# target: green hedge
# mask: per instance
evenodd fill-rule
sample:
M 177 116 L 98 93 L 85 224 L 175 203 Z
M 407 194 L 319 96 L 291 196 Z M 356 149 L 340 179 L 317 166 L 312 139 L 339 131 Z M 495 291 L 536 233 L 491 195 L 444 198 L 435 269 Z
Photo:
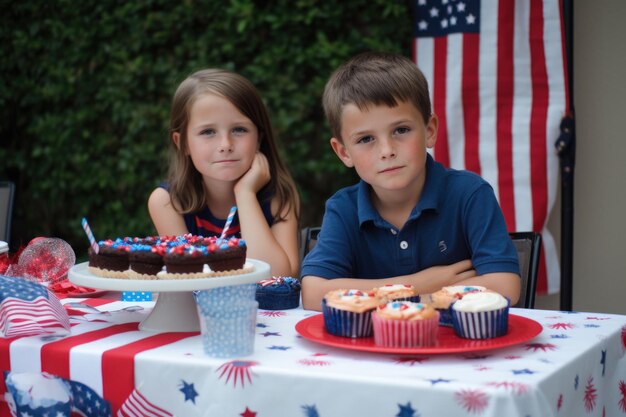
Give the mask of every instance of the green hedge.
M 385 50 L 411 55 L 411 21 L 409 3 L 384 0 L 317 1 L 311 0 L 154 1 L 130 2 L 110 0 L 94 1 L 59 0 L 44 3 L 25 0 L 3 4 L 0 16 L 0 141 L 0 179 L 12 179 L 17 185 L 13 230 L 12 251 L 36 236 L 56 236 L 67 240 L 79 254 L 88 246 L 79 219 L 86 215 L 97 238 L 155 233 L 146 210 L 146 198 L 166 172 L 167 124 L 171 95 L 180 81 L 193 71 L 207 67 L 224 67 L 248 77 L 260 90 L 268 106 L 285 157 L 299 187 L 303 204 L 302 225 L 320 223 L 325 200 L 339 187 L 355 182 L 355 176 L 336 159 L 328 144 L 329 132 L 320 104 L 324 82 L 335 67 L 353 54 L 366 50 Z

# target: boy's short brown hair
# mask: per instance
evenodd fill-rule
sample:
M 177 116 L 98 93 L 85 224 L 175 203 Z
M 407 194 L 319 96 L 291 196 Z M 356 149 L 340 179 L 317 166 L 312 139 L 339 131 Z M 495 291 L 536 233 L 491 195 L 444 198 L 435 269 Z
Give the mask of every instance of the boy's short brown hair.
M 395 107 L 399 101 L 411 102 L 422 115 L 426 124 L 429 120 L 431 115 L 431 106 L 428 89 L 428 82 L 422 73 L 410 59 L 400 55 L 388 53 L 366 52 L 355 56 L 343 64 L 332 74 L 325 87 L 323 98 L 323 107 L 333 136 L 341 141 L 341 118 L 343 107 L 348 104 L 353 104 L 363 111 L 370 105 L 379 105 L 384 104 L 390 107 Z

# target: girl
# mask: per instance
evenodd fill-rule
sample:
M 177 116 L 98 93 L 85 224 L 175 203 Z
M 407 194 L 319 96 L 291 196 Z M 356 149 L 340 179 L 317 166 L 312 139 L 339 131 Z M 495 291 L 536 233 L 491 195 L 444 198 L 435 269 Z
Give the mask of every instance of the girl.
M 206 69 L 194 73 L 181 83 L 173 98 L 170 119 L 170 162 L 168 183 L 154 190 L 148 199 L 148 210 L 159 235 L 178 235 L 189 233 L 206 236 L 220 235 L 231 207 L 236 206 L 238 211 L 226 234 L 243 237 L 247 244 L 249 257 L 270 263 L 272 275 L 297 276 L 299 268 L 298 233 L 299 200 L 294 182 L 278 154 L 267 111 L 255 87 L 244 77 L 226 70 Z

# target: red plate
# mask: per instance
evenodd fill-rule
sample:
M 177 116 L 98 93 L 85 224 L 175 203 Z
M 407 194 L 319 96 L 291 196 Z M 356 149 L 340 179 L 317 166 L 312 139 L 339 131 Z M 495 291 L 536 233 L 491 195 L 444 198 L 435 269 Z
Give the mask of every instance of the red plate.
M 463 339 L 455 335 L 451 327 L 440 326 L 436 346 L 413 348 L 402 348 L 384 347 L 375 345 L 373 337 L 361 338 L 353 338 L 341 337 L 330 334 L 325 331 L 322 313 L 299 321 L 296 325 L 296 331 L 303 337 L 309 340 L 326 345 L 346 349 L 382 353 L 405 354 L 438 354 L 461 353 L 496 349 L 516 345 L 532 339 L 542 331 L 542 326 L 534 320 L 512 314 L 509 315 L 509 330 L 506 335 L 492 339 L 480 340 Z
M 72 298 L 87 298 L 98 297 L 110 291 L 108 290 L 101 290 L 95 289 L 94 291 L 88 292 L 71 292 L 66 294 L 67 297 Z

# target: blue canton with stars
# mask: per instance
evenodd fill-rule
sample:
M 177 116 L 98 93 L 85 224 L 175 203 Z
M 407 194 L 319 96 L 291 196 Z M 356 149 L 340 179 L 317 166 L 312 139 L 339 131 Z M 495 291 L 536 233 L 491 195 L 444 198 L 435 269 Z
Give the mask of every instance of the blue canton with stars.
M 453 4 L 446 0 L 414 0 L 416 15 L 413 31 L 415 37 L 437 37 L 444 36 L 454 33 L 479 33 L 480 23 L 480 0 L 466 0 Z
M 48 292 L 45 287 L 37 283 L 25 280 L 25 279 L 2 276 L 0 276 L 0 300 L 2 300 L 10 297 L 27 301 L 32 301 L 39 297 L 43 297 L 48 299 Z

